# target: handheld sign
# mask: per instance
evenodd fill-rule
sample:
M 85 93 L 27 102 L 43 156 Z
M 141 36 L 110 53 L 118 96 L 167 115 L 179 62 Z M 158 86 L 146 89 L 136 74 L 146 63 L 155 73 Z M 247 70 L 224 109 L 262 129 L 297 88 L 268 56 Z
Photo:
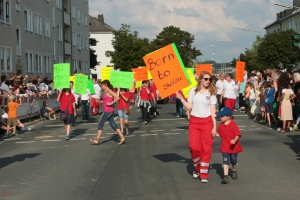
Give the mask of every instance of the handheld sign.
M 120 88 L 124 88 L 128 89 L 132 88 L 132 85 L 134 74 L 133 72 L 129 72 L 115 71 L 111 71 L 110 76 L 110 81 L 113 86 L 116 87 L 120 86 Z
M 110 80 L 110 72 L 113 71 L 113 67 L 102 67 L 101 70 L 101 75 L 102 75 L 101 79 L 102 81 L 105 80 Z
M 211 75 L 212 73 L 212 64 L 197 64 L 196 67 L 196 75 L 199 76 L 200 76 L 200 75 L 202 71 L 206 71 L 210 73 Z
M 137 81 L 141 81 L 148 80 L 148 71 L 146 67 L 141 67 L 137 68 L 133 68 L 132 70 L 134 73 L 134 79 Z
M 58 63 L 53 65 L 54 69 L 54 88 L 57 89 L 66 88 L 70 88 L 70 78 L 69 80 L 70 74 L 70 63 Z
M 94 85 L 92 79 L 88 79 L 87 86 L 87 87 L 90 91 L 91 96 L 93 94 L 95 94 L 95 90 Z
M 189 93 L 190 89 L 196 86 L 197 86 L 197 82 L 194 77 L 194 73 L 191 72 L 193 71 L 187 70 L 188 75 L 190 80 L 191 80 L 191 85 L 183 89 L 182 88 L 182 92 L 185 98 L 187 98 Z
M 236 80 L 234 81 L 239 82 L 243 82 L 244 80 L 243 81 L 244 77 L 245 63 L 245 62 L 240 61 L 236 61 Z
M 88 76 L 86 75 L 76 74 L 75 77 L 75 93 L 80 94 L 86 94 L 87 92 Z
M 189 82 L 186 76 L 183 64 L 179 54 L 175 45 L 176 44 L 170 44 L 143 57 L 143 59 L 147 67 L 150 72 L 160 94 L 161 98 L 164 98 L 175 93 L 177 91 L 189 86 Z

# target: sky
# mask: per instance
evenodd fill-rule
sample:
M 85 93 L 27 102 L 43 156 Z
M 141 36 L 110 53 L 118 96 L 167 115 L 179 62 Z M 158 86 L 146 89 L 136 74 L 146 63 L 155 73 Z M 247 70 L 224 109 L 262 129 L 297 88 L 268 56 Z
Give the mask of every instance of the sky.
M 147 38 L 152 41 L 164 28 L 172 25 L 190 33 L 195 36 L 195 40 L 193 44 L 203 55 L 196 58 L 202 61 L 214 59 L 221 63 L 226 62 L 230 62 L 234 57 L 238 58 L 239 52 L 244 53 L 246 48 L 250 49 L 253 43 L 256 39 L 257 35 L 263 36 L 265 33 L 265 27 L 276 20 L 276 13 L 283 11 L 286 8 L 277 6 L 274 3 L 279 3 L 293 5 L 293 0 L 146 0 L 89 0 L 89 14 L 95 18 L 99 14 L 103 14 L 105 23 L 117 30 L 121 29 L 121 24 L 125 24 L 130 25 L 132 32 L 136 30 L 141 38 Z M 238 29 L 239 27 L 253 30 L 255 31 L 245 31 Z M 220 40 L 231 42 L 229 43 L 224 43 Z

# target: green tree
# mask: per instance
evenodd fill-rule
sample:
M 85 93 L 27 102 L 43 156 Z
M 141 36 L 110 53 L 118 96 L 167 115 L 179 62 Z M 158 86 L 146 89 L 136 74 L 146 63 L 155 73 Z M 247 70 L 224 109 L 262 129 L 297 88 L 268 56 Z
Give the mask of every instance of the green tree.
M 263 40 L 261 42 L 258 47 L 257 52 L 257 59 L 259 63 L 264 67 L 262 68 L 276 67 L 281 63 L 286 67 L 292 64 L 299 62 L 299 50 L 291 46 L 293 42 L 292 35 L 296 34 L 297 32 L 291 29 L 289 30 L 272 33 L 267 34 Z
M 96 66 L 100 64 L 101 63 L 97 61 L 97 54 L 95 54 L 95 50 L 94 50 L 90 48 L 89 47 L 90 53 L 90 68 L 92 69 L 96 67 Z M 98 42 L 97 40 L 93 38 L 89 38 L 90 47 L 91 46 L 96 46 L 97 41 Z
M 196 37 L 188 32 L 180 30 L 180 28 L 172 26 L 171 26 L 163 28 L 163 29 L 150 44 L 152 52 L 156 50 L 172 43 L 175 43 L 176 45 L 182 60 L 185 66 L 193 66 L 194 62 L 198 56 L 202 55 L 202 53 L 194 47 L 192 47 L 192 45 Z
M 129 25 L 122 24 L 122 27 L 117 31 L 113 31 L 114 39 L 113 37 L 112 44 L 114 48 L 114 51 L 106 51 L 105 54 L 106 56 L 111 58 L 111 63 L 113 63 L 115 68 L 120 69 L 123 71 L 131 71 L 132 68 L 139 66 L 144 66 L 143 56 L 144 56 L 150 52 L 149 40 L 145 38 L 142 38 L 144 39 L 138 37 L 138 32 L 135 31 L 132 33 Z

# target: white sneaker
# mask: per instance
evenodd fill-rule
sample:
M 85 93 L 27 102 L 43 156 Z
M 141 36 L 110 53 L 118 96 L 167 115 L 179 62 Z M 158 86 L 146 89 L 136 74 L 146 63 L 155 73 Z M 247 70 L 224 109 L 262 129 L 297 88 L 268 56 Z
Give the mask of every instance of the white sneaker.
M 277 131 L 281 131 L 281 128 L 278 128 Z
M 196 179 L 199 177 L 199 171 L 197 172 L 193 171 L 193 178 Z
M 290 131 L 293 131 L 293 127 L 290 127 Z
M 203 178 L 202 180 L 201 178 L 201 183 L 208 183 L 208 179 L 207 178 Z

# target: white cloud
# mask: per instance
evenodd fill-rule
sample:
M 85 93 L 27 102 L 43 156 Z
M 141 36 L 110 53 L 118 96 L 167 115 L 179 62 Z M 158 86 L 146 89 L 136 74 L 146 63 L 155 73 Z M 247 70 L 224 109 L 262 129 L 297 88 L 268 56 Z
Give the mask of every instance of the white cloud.
M 145 1 L 135 0 L 124 0 L 120 1 L 116 0 L 90 0 L 90 16 L 96 16 L 103 13 L 105 22 L 116 29 L 120 28 L 122 24 L 127 24 L 131 26 L 131 30 L 139 32 L 140 37 L 146 37 L 152 40 L 165 27 L 172 25 L 178 27 L 195 35 L 195 46 L 205 55 L 198 58 L 202 60 L 210 59 L 212 51 L 223 58 L 221 60 L 230 61 L 234 57 L 238 56 L 239 50 L 238 45 L 221 43 L 220 40 L 228 40 L 239 44 L 241 52 L 244 52 L 245 48 L 250 48 L 258 33 L 241 31 L 237 27 L 245 27 L 265 33 L 264 27 L 272 22 L 276 20 L 276 13 L 285 9 L 274 5 L 277 0 L 184 0 L 166 0 L 162 1 L 152 0 Z M 292 0 L 280 0 L 280 3 L 293 4 Z M 216 48 L 209 47 L 209 44 L 214 44 Z

